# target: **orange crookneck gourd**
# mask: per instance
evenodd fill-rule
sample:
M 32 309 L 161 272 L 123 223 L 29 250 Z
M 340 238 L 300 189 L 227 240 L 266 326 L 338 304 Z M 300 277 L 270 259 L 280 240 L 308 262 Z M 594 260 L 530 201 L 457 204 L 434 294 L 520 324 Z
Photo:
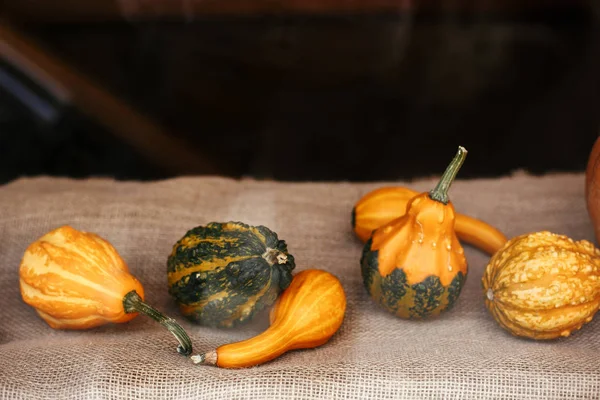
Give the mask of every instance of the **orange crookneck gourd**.
M 405 215 L 395 219 L 375 230 L 365 245 L 361 261 L 361 267 L 364 286 L 372 298 L 385 309 L 401 318 L 408 319 L 421 319 L 435 316 L 453 306 L 460 293 L 467 276 L 467 264 L 463 249 L 455 232 L 455 209 L 448 197 L 448 191 L 466 157 L 467 152 L 463 147 L 459 147 L 457 154 L 444 173 L 438 184 L 432 191 L 419 194 L 409 200 Z
M 289 286 L 277 300 L 270 312 L 270 327 L 260 334 L 243 341 L 223 345 L 212 351 L 190 357 L 195 364 L 214 365 L 223 368 L 243 368 L 259 365 L 272 360 L 291 350 L 313 348 L 323 345 L 339 330 L 344 319 L 346 308 L 346 296 L 341 283 L 337 277 L 326 271 L 317 269 L 309 269 L 300 272 L 294 276 Z
M 144 302 L 144 289 L 140 282 L 130 273 L 127 265 L 110 243 L 94 233 L 79 231 L 69 226 L 62 226 L 42 236 L 28 246 L 21 261 L 19 270 L 21 295 L 25 303 L 33 307 L 41 318 L 53 329 L 81 330 L 88 329 L 109 323 L 125 323 L 136 317 L 139 313 L 143 313 L 165 326 L 179 341 L 178 352 L 185 355 L 191 354 L 192 350 L 191 340 L 181 326 Z

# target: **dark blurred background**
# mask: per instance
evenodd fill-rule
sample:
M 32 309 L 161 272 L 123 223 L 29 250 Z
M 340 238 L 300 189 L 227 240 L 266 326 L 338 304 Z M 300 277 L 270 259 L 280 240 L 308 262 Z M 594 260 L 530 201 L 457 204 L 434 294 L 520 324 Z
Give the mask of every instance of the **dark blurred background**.
M 600 132 L 600 1 L 530 1 L 488 1 L 292 0 L 222 1 L 210 0 L 46 0 L 4 0 L 0 5 L 0 184 L 24 176 L 51 175 L 77 177 L 100 176 L 143 180 L 195 174 L 298 181 L 313 180 L 345 180 L 356 181 L 418 178 L 441 173 L 460 144 L 470 151 L 461 173 L 462 178 L 500 176 L 521 168 L 533 174 L 584 170 L 591 147 Z

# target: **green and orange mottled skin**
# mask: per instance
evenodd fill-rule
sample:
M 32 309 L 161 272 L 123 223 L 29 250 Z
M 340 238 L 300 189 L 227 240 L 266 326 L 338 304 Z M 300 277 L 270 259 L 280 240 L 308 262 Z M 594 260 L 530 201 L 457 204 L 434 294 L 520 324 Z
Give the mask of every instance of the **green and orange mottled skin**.
M 428 193 L 420 193 L 409 200 L 405 214 L 390 221 L 374 231 L 364 246 L 361 261 L 361 269 L 364 286 L 372 298 L 382 307 L 400 318 L 409 319 L 423 319 L 436 316 L 452 307 L 458 298 L 467 276 L 468 268 L 464 252 L 455 231 L 455 210 L 447 195 L 447 191 L 466 155 L 466 150 L 459 148 L 459 152 L 447 169 L 436 188 Z
M 281 292 L 288 287 L 292 279 L 292 271 L 295 267 L 294 257 L 288 253 L 286 242 L 279 240 L 277 234 L 263 226 L 252 226 L 239 222 L 213 223 L 191 229 L 175 244 L 167 262 L 169 292 L 175 299 L 179 305 L 181 313 L 190 320 L 201 325 L 222 328 L 230 328 L 244 323 L 252 319 L 254 315 L 275 302 Z
M 450 309 L 455 303 L 459 296 L 467 276 L 466 271 L 457 271 L 449 284 L 444 286 L 437 275 L 430 275 L 421 281 L 414 283 L 407 282 L 406 272 L 401 268 L 395 268 L 388 276 L 382 276 L 378 267 L 378 250 L 372 251 L 371 246 L 373 241 L 369 240 L 363 250 L 363 255 L 361 259 L 361 269 L 364 286 L 373 299 L 385 309 L 397 316 L 404 319 L 422 319 L 436 316 Z

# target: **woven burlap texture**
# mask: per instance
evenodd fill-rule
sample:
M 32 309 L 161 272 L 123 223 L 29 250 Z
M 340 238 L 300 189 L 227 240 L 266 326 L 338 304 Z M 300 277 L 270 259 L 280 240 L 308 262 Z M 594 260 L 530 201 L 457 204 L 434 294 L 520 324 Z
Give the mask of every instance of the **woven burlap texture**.
M 571 337 L 549 343 L 514 338 L 499 327 L 484 307 L 480 278 L 489 256 L 474 248 L 465 246 L 470 268 L 467 283 L 455 308 L 440 318 L 423 322 L 398 320 L 374 304 L 362 286 L 359 263 L 362 246 L 349 227 L 352 206 L 364 193 L 386 183 L 279 183 L 213 178 L 182 178 L 146 183 L 41 178 L 16 180 L 0 188 L 0 399 L 219 399 L 471 399 L 597 399 L 600 392 L 600 324 L 595 320 Z M 325 269 L 340 277 L 349 300 L 344 325 L 328 344 L 316 349 L 290 352 L 267 364 L 243 370 L 230 370 L 194 365 L 176 352 L 176 340 L 162 327 L 143 315 L 126 324 L 108 325 L 88 331 L 59 331 L 51 329 L 21 299 L 18 287 L 18 265 L 26 246 L 46 232 L 63 224 L 98 233 L 113 243 L 145 288 L 147 301 L 177 319 L 191 335 L 196 353 L 255 335 L 267 326 L 264 314 L 243 329 L 221 330 L 198 327 L 182 319 L 166 288 L 166 260 L 174 243 L 190 228 L 213 221 L 233 220 L 265 225 L 277 232 L 297 260 L 297 271 L 309 268 Z M 592 227 L 585 207 L 583 174 L 566 174 L 538 177 L 520 174 L 500 179 L 456 181 L 449 192 L 457 210 L 492 223 L 509 236 L 545 229 L 580 239 L 594 240 Z M 432 188 L 433 179 L 414 182 L 396 182 L 420 190 Z

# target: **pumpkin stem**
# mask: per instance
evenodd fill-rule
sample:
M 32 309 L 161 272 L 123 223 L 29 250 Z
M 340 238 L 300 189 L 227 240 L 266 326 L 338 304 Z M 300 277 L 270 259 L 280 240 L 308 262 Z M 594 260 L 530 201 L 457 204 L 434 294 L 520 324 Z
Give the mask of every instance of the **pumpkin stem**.
M 465 159 L 468 151 L 463 147 L 459 146 L 457 153 L 454 158 L 448 166 L 437 185 L 429 194 L 430 198 L 441 203 L 446 204 L 449 202 L 448 191 L 455 178 Z
M 275 265 L 284 264 L 288 261 L 286 254 L 276 249 L 268 248 L 267 247 L 267 251 L 261 256 L 271 265 Z
M 216 351 L 212 349 L 212 351 L 202 354 L 191 356 L 190 358 L 194 364 L 212 365 L 216 365 L 217 363 L 218 356 Z
M 126 313 L 138 312 L 148 316 L 167 328 L 176 338 L 180 343 L 177 348 L 177 352 L 186 356 L 192 353 L 192 344 L 189 337 L 185 331 L 174 319 L 167 317 L 157 310 L 144 302 L 137 292 L 134 290 L 125 295 L 123 301 L 124 309 Z

